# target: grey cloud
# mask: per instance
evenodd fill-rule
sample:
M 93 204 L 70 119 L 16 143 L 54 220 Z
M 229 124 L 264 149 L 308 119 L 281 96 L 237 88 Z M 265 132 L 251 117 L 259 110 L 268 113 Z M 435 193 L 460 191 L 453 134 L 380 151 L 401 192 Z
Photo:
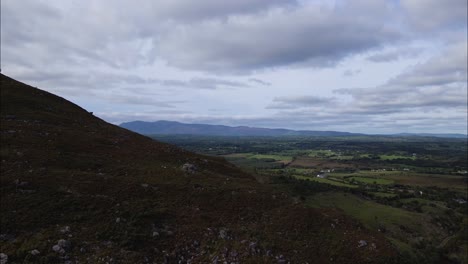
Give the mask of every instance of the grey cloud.
M 450 27 L 455 28 L 466 28 L 467 12 L 467 0 L 446 0 L 442 1 L 438 0 L 401 0 L 400 3 L 406 12 L 409 20 L 416 29 L 424 31 L 433 31 L 438 29 Z
M 350 70 L 345 70 L 343 73 L 344 76 L 353 76 L 358 74 L 362 71 L 360 69 L 356 70 L 354 70 L 348 69 Z
M 165 120 L 172 120 L 176 116 L 183 116 L 191 114 L 191 112 L 175 109 L 163 109 L 165 108 L 154 111 L 144 111 L 122 112 L 115 111 L 103 112 L 94 112 L 94 114 L 106 120 L 115 124 L 119 124 L 123 122 L 133 121 L 138 120 L 146 121 Z
M 273 99 L 273 103 L 267 106 L 266 109 L 292 109 L 304 107 L 309 107 L 329 105 L 335 103 L 335 98 L 326 97 L 310 96 L 295 96 L 291 97 L 277 97 Z
M 389 81 L 389 84 L 393 85 L 414 86 L 441 85 L 452 83 L 466 83 L 468 74 L 467 72 L 468 68 L 467 63 L 468 60 L 467 55 L 467 41 L 450 45 L 441 55 L 432 58 L 426 62 L 417 65 L 408 72 L 400 75 Z
M 59 91 L 63 94 L 71 95 L 84 94 L 88 93 L 89 95 L 96 94 L 97 91 L 118 88 L 128 87 L 127 92 L 131 90 L 142 92 L 142 87 L 146 87 L 147 90 L 152 90 L 154 96 L 154 91 L 168 89 L 172 87 L 178 87 L 196 89 L 220 89 L 225 87 L 236 88 L 249 87 L 247 82 L 232 81 L 223 79 L 211 78 L 192 78 L 188 80 L 161 79 L 155 78 L 147 78 L 135 74 L 121 73 L 123 72 L 115 73 L 97 71 L 91 72 L 75 70 L 34 70 L 22 67 L 19 71 L 20 73 L 11 76 L 20 80 L 55 91 Z
M 253 83 L 260 84 L 264 86 L 271 86 L 271 83 L 269 82 L 254 78 L 250 78 L 248 81 Z
M 382 62 L 386 62 L 398 60 L 403 58 L 414 57 L 421 53 L 422 50 L 417 48 L 404 48 L 406 49 L 401 49 L 380 53 L 375 54 L 368 57 L 366 59 L 370 61 L 379 63 Z
M 235 87 L 248 87 L 248 85 L 244 83 L 232 81 L 223 80 L 210 78 L 193 78 L 187 83 L 189 87 L 190 86 L 207 89 L 216 89 L 222 86 Z
M 384 43 L 392 42 L 400 37 L 399 33 L 386 28 L 382 19 L 376 19 L 375 13 L 382 14 L 382 8 L 385 12 L 385 5 L 380 6 L 380 10 L 373 10 L 374 13 L 363 13 L 373 11 L 362 7 L 352 9 L 354 13 L 346 11 L 350 4 L 333 9 L 328 9 L 324 7 L 320 10 L 306 6 L 285 9 L 277 8 L 264 13 L 234 17 L 222 21 L 218 20 L 187 25 L 179 25 L 162 34 L 158 46 L 158 53 L 171 65 L 179 68 L 220 72 L 242 73 L 258 69 L 297 64 L 311 65 L 320 67 L 333 65 L 344 57 L 370 49 L 378 47 Z M 360 19 L 355 18 L 360 15 Z
M 133 7 L 129 6 L 130 12 L 135 12 L 139 15 L 151 16 L 160 21 L 169 20 L 184 21 L 188 22 L 211 19 L 248 13 L 255 13 L 276 6 L 293 6 L 297 4 L 294 0 L 289 1 L 279 0 L 244 0 L 230 1 L 206 0 L 193 1 L 189 0 L 163 0 L 161 1 L 143 1 L 142 4 Z M 127 5 L 127 1 L 120 0 L 120 5 Z
M 100 97 L 105 100 L 109 102 L 117 104 L 140 105 L 145 105 L 154 107 L 159 108 L 175 108 L 174 103 L 178 103 L 180 102 L 176 102 L 162 101 L 154 99 L 154 97 L 151 97 L 139 95 L 117 94 L 113 94 L 105 96 L 106 95 L 101 95 Z
M 434 110 L 435 109 L 467 109 L 467 59 L 466 42 L 462 42 L 449 47 L 440 54 L 423 63 L 418 64 L 404 73 L 400 74 L 381 86 L 370 88 L 337 89 L 334 92 L 338 94 L 351 95 L 353 100 L 350 104 L 346 105 L 345 109 L 348 113 L 377 114 L 407 112 L 416 109 Z
M 304 65 L 318 67 L 328 67 L 351 55 L 388 45 L 408 36 L 389 22 L 399 18 L 395 8 L 387 1 L 338 1 L 335 5 L 292 1 L 248 0 L 221 2 L 215 0 L 191 1 L 186 0 L 140 1 L 138 5 L 123 0 L 107 1 L 95 1 L 91 4 L 85 1 L 52 3 L 52 1 L 42 2 L 31 0 L 3 0 L 2 5 L 2 56 L 5 69 L 16 63 L 38 69 L 42 67 L 66 67 L 70 65 L 85 67 L 92 65 L 122 69 L 151 64 L 157 59 L 164 60 L 170 65 L 184 69 L 230 73 L 246 73 L 258 70 L 293 65 Z M 435 1 L 404 0 L 400 4 L 414 23 L 434 23 L 442 27 L 453 24 L 457 21 L 466 27 L 466 0 Z M 372 58 L 378 60 L 389 59 L 392 55 L 386 54 Z
M 218 89 L 224 87 L 238 88 L 241 87 L 250 87 L 247 83 L 235 81 L 226 80 L 213 78 L 203 78 L 197 77 L 199 78 L 192 78 L 187 81 L 179 80 L 159 80 L 159 84 L 160 83 L 165 86 L 182 87 L 192 88 L 209 89 L 213 89 L 211 90 Z
M 38 68 L 48 65 L 79 65 L 86 67 L 92 64 L 98 64 L 110 67 L 123 69 L 152 63 L 159 55 L 155 53 L 156 40 L 162 39 L 162 30 L 171 29 L 174 25 L 214 19 L 224 19 L 228 16 L 247 13 L 254 13 L 277 6 L 292 6 L 296 5 L 295 1 L 267 0 L 246 0 L 223 2 L 212 0 L 193 1 L 181 0 L 167 0 L 159 1 L 143 0 L 136 4 L 121 0 L 103 1 L 93 1 L 92 5 L 88 1 L 63 2 L 24 0 L 20 1 L 10 0 L 3 0 L 2 5 L 2 53 L 5 64 L 15 64 L 20 63 Z

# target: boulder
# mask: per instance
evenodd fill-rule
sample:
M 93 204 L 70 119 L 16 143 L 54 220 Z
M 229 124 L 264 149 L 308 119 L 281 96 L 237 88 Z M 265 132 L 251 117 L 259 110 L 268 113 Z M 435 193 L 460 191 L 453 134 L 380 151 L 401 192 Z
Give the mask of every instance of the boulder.
M 358 248 L 364 247 L 367 246 L 367 242 L 364 240 L 359 240 L 358 244 Z
M 189 163 L 185 163 L 185 165 L 184 163 L 181 169 L 186 173 L 191 174 L 192 174 L 196 172 L 197 171 L 197 167 L 193 164 Z
M 0 264 L 6 264 L 8 261 L 8 255 L 4 254 L 5 253 L 0 253 Z

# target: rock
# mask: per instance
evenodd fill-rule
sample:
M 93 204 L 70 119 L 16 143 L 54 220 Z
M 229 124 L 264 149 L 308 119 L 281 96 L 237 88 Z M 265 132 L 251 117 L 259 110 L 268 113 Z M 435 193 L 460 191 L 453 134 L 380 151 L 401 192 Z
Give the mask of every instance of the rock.
M 276 257 L 277 261 L 277 263 L 286 263 L 287 262 L 283 255 L 280 255 Z
M 183 163 L 182 170 L 186 173 L 192 174 L 196 172 L 197 168 L 194 164 L 189 163 L 185 163 L 184 165 Z
M 60 254 L 64 254 L 65 252 L 65 250 L 61 247 L 58 245 L 54 245 L 52 248 L 53 251 Z
M 223 239 L 227 239 L 228 235 L 227 236 L 227 231 L 225 229 L 221 229 L 219 232 L 219 238 Z
M 65 233 L 69 233 L 71 230 L 69 226 L 65 226 L 61 228 L 60 231 L 60 232 L 64 234 Z
M 70 249 L 71 247 L 71 242 L 67 240 L 63 239 L 60 239 L 57 243 L 57 245 L 66 250 Z
M 30 254 L 35 256 L 40 254 L 40 251 L 36 249 L 33 250 L 32 251 L 31 249 Z
M 358 243 L 358 248 L 359 248 L 367 246 L 367 242 L 364 240 L 360 240 Z
M 4 254 L 5 253 L 0 253 L 0 264 L 6 264 L 8 261 L 8 255 Z
M 117 217 L 115 221 L 116 223 L 120 223 L 120 219 L 121 221 L 120 217 Z
M 155 231 L 152 233 L 153 238 L 154 237 L 159 237 L 159 233 Z
M 235 257 L 239 256 L 238 255 L 237 251 L 233 250 L 230 252 L 230 256 L 235 258 Z
M 144 183 L 140 185 L 142 186 L 141 187 L 145 188 L 149 187 L 149 185 L 145 183 Z

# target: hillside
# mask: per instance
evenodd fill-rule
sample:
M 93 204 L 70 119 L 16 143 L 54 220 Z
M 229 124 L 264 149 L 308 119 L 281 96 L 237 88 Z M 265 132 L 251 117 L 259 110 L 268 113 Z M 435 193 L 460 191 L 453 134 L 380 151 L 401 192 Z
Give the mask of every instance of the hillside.
M 224 263 L 376 263 L 390 263 L 398 255 L 381 234 L 370 232 L 338 211 L 327 209 L 308 209 L 284 193 L 272 190 L 258 183 L 255 179 L 224 160 L 195 154 L 151 139 L 107 123 L 64 99 L 1 75 L 1 96 L 0 127 L 1 131 L 0 224 L 0 258 L 11 263 Z
M 195 124 L 189 124 L 172 121 L 159 121 L 153 122 L 133 121 L 120 124 L 121 127 L 125 128 L 138 133 L 147 135 L 158 134 L 175 134 L 198 135 L 225 136 L 356 136 L 361 134 L 350 133 L 346 132 L 326 131 L 300 131 L 285 129 L 275 129 L 251 127 L 243 126 L 233 127 L 221 125 Z

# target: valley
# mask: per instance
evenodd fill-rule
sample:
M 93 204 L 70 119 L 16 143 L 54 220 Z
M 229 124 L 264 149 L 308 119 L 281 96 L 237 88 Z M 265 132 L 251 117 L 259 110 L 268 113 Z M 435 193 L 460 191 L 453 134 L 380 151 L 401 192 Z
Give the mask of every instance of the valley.
M 414 263 L 434 263 L 446 261 L 457 263 L 466 263 L 467 241 L 466 226 L 468 222 L 467 205 L 467 141 L 462 139 L 423 137 L 389 137 L 371 136 L 355 138 L 343 137 L 212 137 L 177 135 L 161 135 L 153 137 L 199 153 L 223 157 L 228 161 L 255 175 L 258 181 L 288 193 L 300 203 L 312 208 L 333 208 L 338 209 L 357 220 L 366 228 L 383 234 L 399 251 L 407 259 Z

